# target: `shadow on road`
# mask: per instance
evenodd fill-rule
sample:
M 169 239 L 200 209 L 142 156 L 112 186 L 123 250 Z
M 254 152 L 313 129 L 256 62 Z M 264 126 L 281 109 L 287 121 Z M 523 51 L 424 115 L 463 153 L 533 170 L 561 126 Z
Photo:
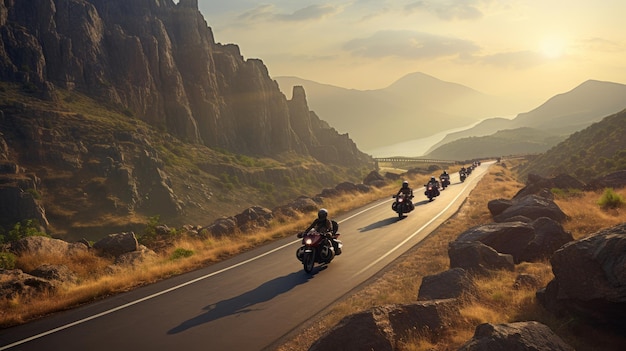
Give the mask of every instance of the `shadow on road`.
M 398 216 L 388 218 L 368 225 L 362 228 L 358 228 L 360 232 L 364 232 L 382 227 L 395 223 L 398 221 Z
M 303 271 L 297 271 L 286 276 L 280 277 L 267 282 L 261 285 L 256 288 L 238 296 L 204 307 L 205 313 L 186 321 L 168 331 L 168 334 L 176 334 L 197 326 L 231 315 L 239 313 L 246 313 L 252 311 L 254 305 L 263 302 L 268 301 L 281 294 L 286 292 L 299 285 L 307 282 L 313 276 L 304 273 Z

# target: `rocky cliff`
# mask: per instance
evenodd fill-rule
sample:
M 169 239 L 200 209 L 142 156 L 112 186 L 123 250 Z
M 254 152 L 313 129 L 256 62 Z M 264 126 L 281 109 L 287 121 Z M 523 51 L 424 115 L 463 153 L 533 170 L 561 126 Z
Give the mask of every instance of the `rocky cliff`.
M 292 100 L 287 100 L 260 59 L 243 59 L 237 45 L 216 43 L 211 30 L 198 9 L 197 0 L 81 0 L 46 0 L 16 1 L 8 0 L 0 3 L 0 81 L 21 87 L 19 93 L 42 103 L 18 102 L 11 88 L 3 88 L 0 139 L 7 169 L 23 169 L 19 172 L 3 172 L 13 178 L 41 179 L 41 188 L 31 192 L 46 191 L 48 208 L 53 200 L 55 207 L 98 194 L 110 209 L 124 208 L 129 213 L 141 209 L 150 214 L 182 215 L 190 205 L 205 209 L 211 186 L 204 183 L 205 191 L 184 195 L 180 191 L 192 187 L 181 178 L 190 176 L 179 166 L 184 157 L 196 167 L 197 175 L 216 182 L 245 186 L 256 184 L 269 193 L 287 179 L 312 177 L 319 185 L 329 185 L 337 176 L 325 174 L 331 166 L 341 174 L 350 174 L 350 170 L 369 166 L 371 158 L 360 151 L 347 134 L 340 134 L 309 109 L 304 89 L 295 86 Z M 76 102 L 84 99 L 117 113 L 117 120 L 107 120 L 107 111 L 93 112 L 94 108 L 76 112 Z M 271 167 L 253 167 L 232 155 L 280 160 Z M 321 163 L 319 170 L 311 171 L 300 162 L 297 167 L 280 163 L 295 157 Z M 83 207 L 70 210 L 54 209 L 55 217 L 64 218 L 74 217 Z M 174 143 L 180 151 L 165 160 Z M 27 211 L 36 212 L 40 205 L 35 201 Z M 71 191 L 61 191 L 68 186 L 77 186 Z

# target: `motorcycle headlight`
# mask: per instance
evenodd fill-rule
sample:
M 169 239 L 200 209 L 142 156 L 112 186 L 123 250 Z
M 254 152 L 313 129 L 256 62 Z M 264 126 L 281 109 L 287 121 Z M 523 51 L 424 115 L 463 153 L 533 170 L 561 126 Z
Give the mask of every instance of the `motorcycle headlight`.
M 313 241 L 312 240 L 311 238 L 307 238 L 305 241 L 306 246 L 307 245 L 311 245 Z

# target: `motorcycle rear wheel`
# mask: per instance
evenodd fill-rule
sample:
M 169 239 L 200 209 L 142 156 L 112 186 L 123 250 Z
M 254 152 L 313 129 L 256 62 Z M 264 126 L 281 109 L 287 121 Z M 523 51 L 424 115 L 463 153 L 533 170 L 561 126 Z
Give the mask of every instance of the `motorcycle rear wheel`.
M 304 270 L 307 273 L 311 273 L 313 269 L 315 261 L 315 256 L 313 252 L 305 252 L 303 256 L 303 261 L 302 259 Z

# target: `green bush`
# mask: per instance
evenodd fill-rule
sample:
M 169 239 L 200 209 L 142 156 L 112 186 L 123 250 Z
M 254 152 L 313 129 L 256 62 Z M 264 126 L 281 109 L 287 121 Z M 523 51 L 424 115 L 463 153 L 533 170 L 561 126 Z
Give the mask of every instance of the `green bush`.
M 182 248 L 177 248 L 172 254 L 170 258 L 172 259 L 170 260 L 176 260 L 182 258 L 190 257 L 190 256 L 194 255 L 194 252 L 195 251 Z
M 603 209 L 616 208 L 622 207 L 626 202 L 622 196 L 614 192 L 613 188 L 606 188 L 602 196 L 598 201 L 598 205 Z
M 0 269 L 15 269 L 16 257 L 14 254 L 6 252 L 0 252 Z
M 30 219 L 15 223 L 13 228 L 4 235 L 0 234 L 0 243 L 8 243 L 16 241 L 29 236 L 44 236 L 49 237 L 49 235 L 44 232 L 40 231 L 40 229 L 38 221 L 34 219 Z

